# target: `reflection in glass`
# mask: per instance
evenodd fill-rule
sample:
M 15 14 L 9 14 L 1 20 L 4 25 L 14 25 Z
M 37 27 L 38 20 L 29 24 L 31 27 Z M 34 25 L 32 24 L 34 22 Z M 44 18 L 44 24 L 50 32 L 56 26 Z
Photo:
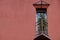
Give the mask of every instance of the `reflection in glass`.
M 47 34 L 47 17 L 46 13 L 36 13 L 36 29 L 37 35 L 41 34 L 43 32 L 45 34 Z

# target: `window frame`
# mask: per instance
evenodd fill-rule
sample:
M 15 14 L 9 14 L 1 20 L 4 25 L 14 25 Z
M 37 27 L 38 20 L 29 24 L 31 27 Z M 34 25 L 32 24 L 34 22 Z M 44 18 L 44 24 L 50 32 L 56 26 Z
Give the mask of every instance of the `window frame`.
M 46 29 L 45 31 L 44 30 L 41 31 L 42 30 L 38 31 L 38 28 L 37 28 L 37 23 L 36 23 L 36 34 L 39 35 L 43 32 L 44 34 L 48 35 L 48 24 L 46 24 L 47 25 L 47 28 L 44 28 L 44 29 Z M 46 8 L 36 8 L 36 15 L 40 13 L 46 14 L 47 17 L 47 9 Z M 48 23 L 47 21 L 45 22 Z M 43 28 L 41 27 L 40 29 Z M 47 20 L 47 19 L 46 19 Z M 41 23 L 40 24 L 41 24 Z M 46 32 L 45 32 L 46 31 Z

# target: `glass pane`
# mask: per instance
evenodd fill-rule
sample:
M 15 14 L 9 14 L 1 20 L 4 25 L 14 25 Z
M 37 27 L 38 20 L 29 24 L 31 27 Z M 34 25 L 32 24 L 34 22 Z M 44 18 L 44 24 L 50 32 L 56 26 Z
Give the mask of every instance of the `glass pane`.
M 38 27 L 39 27 L 38 22 L 39 17 L 40 19 L 40 13 L 37 13 L 36 16 L 36 28 L 37 36 L 39 34 Z
M 46 34 L 47 34 L 47 17 L 46 13 L 36 13 L 36 31 L 38 36 L 42 31 Z

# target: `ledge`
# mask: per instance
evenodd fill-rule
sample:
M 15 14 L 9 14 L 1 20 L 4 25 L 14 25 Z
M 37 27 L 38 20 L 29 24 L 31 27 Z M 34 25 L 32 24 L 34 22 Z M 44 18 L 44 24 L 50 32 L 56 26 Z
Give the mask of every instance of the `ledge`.
M 50 39 L 47 35 L 43 34 L 41 34 L 34 39 L 35 40 L 50 40 Z

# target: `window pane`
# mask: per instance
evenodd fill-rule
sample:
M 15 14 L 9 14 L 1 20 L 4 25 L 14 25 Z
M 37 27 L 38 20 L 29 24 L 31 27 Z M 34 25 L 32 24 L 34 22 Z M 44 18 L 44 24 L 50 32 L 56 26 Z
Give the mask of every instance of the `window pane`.
M 36 28 L 37 36 L 39 34 L 38 27 L 39 27 L 38 22 L 39 17 L 40 19 L 40 13 L 37 13 L 36 16 Z
M 43 30 L 43 33 L 47 34 L 47 17 L 46 13 L 36 13 L 36 31 L 38 36 Z

